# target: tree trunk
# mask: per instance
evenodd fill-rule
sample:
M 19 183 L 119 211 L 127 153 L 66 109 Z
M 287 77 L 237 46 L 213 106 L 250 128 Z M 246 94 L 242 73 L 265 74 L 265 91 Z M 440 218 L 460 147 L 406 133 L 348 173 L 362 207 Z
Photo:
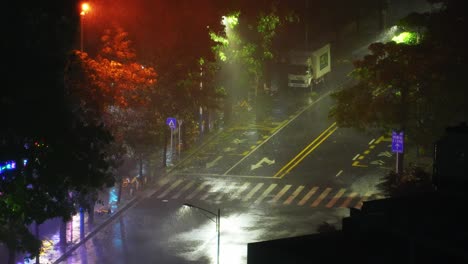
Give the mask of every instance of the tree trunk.
M 224 122 L 225 124 L 229 124 L 231 120 L 232 108 L 232 98 L 231 100 L 230 95 L 227 95 L 224 104 Z
M 89 226 L 92 226 L 94 223 L 94 214 L 95 202 L 93 198 L 93 201 L 91 201 L 87 209 L 88 211 L 88 222 Z
M 143 177 L 143 154 L 140 154 L 139 157 L 139 176 L 141 180 Z
M 80 239 L 83 239 L 85 234 L 85 224 L 84 220 L 85 208 L 84 210 L 81 206 L 79 210 L 80 220 L 80 227 L 79 225 L 80 233 Z
M 164 168 L 168 167 L 167 166 L 167 150 L 168 136 L 167 129 L 165 129 L 164 132 L 164 142 L 163 155 L 163 159 L 162 163 Z
M 118 191 L 117 204 L 120 204 L 122 193 L 123 183 L 122 185 L 123 179 L 120 179 L 118 183 Z
M 203 118 L 204 122 L 204 126 L 205 134 L 211 133 L 210 132 L 210 125 L 209 121 L 210 123 L 209 116 L 209 110 L 206 108 L 205 107 L 203 111 L 204 113 Z
M 39 225 L 36 221 L 35 226 L 35 234 L 37 239 L 40 239 L 39 234 Z M 40 264 L 40 255 L 39 253 L 36 257 L 36 264 Z
M 402 87 L 401 92 L 400 119 L 401 123 L 400 132 L 403 132 L 403 143 L 406 135 L 406 126 L 408 118 L 407 119 L 408 111 L 407 101 L 408 93 L 408 85 L 404 84 L 400 87 Z M 402 175 L 404 168 L 404 161 L 405 147 L 403 147 L 403 151 L 402 153 L 398 153 L 397 157 L 397 161 L 399 165 L 397 169 L 398 181 L 399 181 Z
M 62 221 L 60 221 L 60 245 L 64 247 L 65 247 L 67 243 L 66 232 L 66 227 L 67 223 L 62 217 Z
M 14 249 L 8 249 L 8 264 L 15 264 L 16 252 Z

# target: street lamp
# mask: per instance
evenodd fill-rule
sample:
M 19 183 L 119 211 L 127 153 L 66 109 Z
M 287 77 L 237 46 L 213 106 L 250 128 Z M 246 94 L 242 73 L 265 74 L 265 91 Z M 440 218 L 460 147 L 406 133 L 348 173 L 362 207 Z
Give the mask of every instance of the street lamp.
M 90 8 L 90 7 L 89 3 L 85 2 L 81 4 L 80 21 L 80 51 L 83 52 L 83 37 L 84 25 L 83 27 L 84 20 L 84 16 L 89 12 Z
M 207 215 L 204 215 L 209 219 L 214 222 L 215 222 L 216 226 L 217 236 L 217 264 L 219 264 L 220 243 L 220 219 L 221 215 L 220 213 L 220 209 L 217 210 L 217 214 L 208 210 L 201 208 L 191 204 L 185 203 L 184 206 L 185 206 L 198 209 L 207 213 L 215 217 L 215 219 Z

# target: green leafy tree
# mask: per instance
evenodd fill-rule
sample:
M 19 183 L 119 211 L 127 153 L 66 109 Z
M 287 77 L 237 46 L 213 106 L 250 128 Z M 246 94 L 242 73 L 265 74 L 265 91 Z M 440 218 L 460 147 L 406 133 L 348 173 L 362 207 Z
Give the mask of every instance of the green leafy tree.
M 212 48 L 220 65 L 220 74 L 225 81 L 223 86 L 226 87 L 226 98 L 225 103 L 226 109 L 225 114 L 228 118 L 232 109 L 232 105 L 235 101 L 256 98 L 258 91 L 262 91 L 265 84 L 269 83 L 269 68 L 270 63 L 274 58 L 274 41 L 280 27 L 285 21 L 289 21 L 289 16 L 280 16 L 276 11 L 274 5 L 268 13 L 259 12 L 253 23 L 249 23 L 249 18 L 246 16 L 241 16 L 241 11 L 234 12 L 222 17 L 222 23 L 224 26 L 224 31 L 218 33 L 210 32 L 210 36 L 215 44 Z
M 366 130 L 376 129 L 387 131 L 392 129 L 403 130 L 410 141 L 419 146 L 428 147 L 441 135 L 445 127 L 453 123 L 458 123 L 466 117 L 467 110 L 465 102 L 466 96 L 464 89 L 466 81 L 463 77 L 466 54 L 460 43 L 467 43 L 455 32 L 461 32 L 460 18 L 467 16 L 454 9 L 451 1 L 447 1 L 439 11 L 418 15 L 414 14 L 404 21 L 407 28 L 412 29 L 418 28 L 419 34 L 417 43 L 408 44 L 391 42 L 387 43 L 374 43 L 369 46 L 370 54 L 355 62 L 355 69 L 351 74 L 356 80 L 354 84 L 331 95 L 337 103 L 330 112 L 330 116 L 336 120 L 339 126 L 348 127 L 354 127 Z M 448 38 L 447 33 L 453 29 L 455 33 Z M 411 20 L 413 25 L 409 27 Z

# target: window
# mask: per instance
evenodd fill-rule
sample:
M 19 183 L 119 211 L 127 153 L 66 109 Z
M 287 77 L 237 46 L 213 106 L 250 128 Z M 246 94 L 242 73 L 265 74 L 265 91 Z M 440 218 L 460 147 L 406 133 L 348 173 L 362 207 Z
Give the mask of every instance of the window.
M 326 67 L 327 67 L 329 63 L 328 62 L 328 52 L 325 53 L 320 56 L 320 70 L 322 70 Z

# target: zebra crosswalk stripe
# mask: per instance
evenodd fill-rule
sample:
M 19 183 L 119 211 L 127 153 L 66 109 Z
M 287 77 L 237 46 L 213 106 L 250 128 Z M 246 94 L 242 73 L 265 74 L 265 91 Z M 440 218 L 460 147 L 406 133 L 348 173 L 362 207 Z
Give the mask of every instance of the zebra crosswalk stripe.
M 314 195 L 319 188 L 318 187 L 314 187 L 299 201 L 298 205 L 302 206 L 303 205 L 307 202 L 308 198 L 309 200 L 311 196 Z
M 236 183 L 235 182 L 231 183 L 231 185 L 227 186 L 226 186 L 219 191 L 219 195 L 215 198 L 215 201 L 217 201 L 221 200 L 224 196 L 224 195 L 228 193 L 232 190 L 234 189 Z
M 160 199 L 163 198 L 165 196 L 171 191 L 183 182 L 182 181 L 180 178 L 179 180 L 175 182 L 167 189 L 156 198 Z
M 249 187 L 250 183 L 251 182 L 247 182 L 243 184 L 236 193 L 232 196 L 231 195 L 231 200 L 233 200 L 239 197 L 240 197 L 241 194 Z
M 263 183 L 258 183 L 244 198 L 242 201 L 246 202 L 247 201 L 251 198 L 252 198 L 252 196 L 265 184 Z
M 263 193 L 254 203 L 258 203 L 262 202 L 265 197 L 278 185 L 276 184 L 271 184 Z
M 176 194 L 172 196 L 172 199 L 176 199 L 180 197 L 180 195 L 189 189 L 194 185 L 195 181 L 191 181 L 180 190 Z
M 350 203 L 358 194 L 357 192 L 352 192 L 346 199 L 340 207 L 343 208 L 348 208 L 348 207 Z
M 346 191 L 347 190 L 343 188 L 339 190 L 336 194 L 326 205 L 327 208 L 329 208 L 333 207 L 338 200 Z
M 299 186 L 293 193 L 293 194 L 289 196 L 287 200 L 282 204 L 286 205 L 289 205 L 300 193 L 304 188 L 306 186 Z
M 317 207 L 321 202 L 328 194 L 332 189 L 330 188 L 326 188 L 320 195 L 311 205 L 311 207 Z
M 191 199 L 197 195 L 204 187 L 208 185 L 208 182 L 203 182 L 198 188 L 194 190 L 195 191 L 191 193 L 187 198 L 187 199 Z
M 169 177 L 165 176 L 167 177 L 162 178 L 157 184 L 157 185 L 150 195 L 151 196 L 157 195 L 155 194 L 169 183 Z
M 354 208 L 359 209 L 362 207 L 364 201 L 366 201 L 372 194 L 372 192 L 370 191 L 366 192 L 365 194 L 360 200 L 354 207 Z
M 276 203 L 291 187 L 293 185 L 286 185 L 270 202 L 272 203 Z

